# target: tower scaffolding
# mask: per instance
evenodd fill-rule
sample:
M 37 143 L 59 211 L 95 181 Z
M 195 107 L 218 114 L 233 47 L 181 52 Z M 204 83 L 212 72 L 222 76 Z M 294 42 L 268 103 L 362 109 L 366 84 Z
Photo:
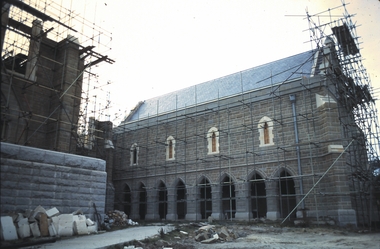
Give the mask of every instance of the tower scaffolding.
M 61 6 L 57 1 L 51 0 L 38 1 L 28 0 L 23 1 L 13 0 L 4 0 L 2 4 L 2 51 L 1 92 L 2 96 L 1 109 L 1 141 L 71 153 L 88 154 L 89 148 L 95 151 L 100 151 L 92 147 L 98 144 L 99 139 L 102 145 L 107 140 L 105 128 L 89 127 L 93 119 L 107 119 L 107 109 L 109 109 L 109 93 L 103 90 L 105 84 L 98 81 L 99 63 L 104 62 L 111 64 L 115 62 L 103 53 L 108 53 L 111 49 L 112 34 L 94 23 L 87 20 L 68 7 Z M 90 112 L 90 108 L 96 101 L 102 105 Z M 103 153 L 95 152 L 96 156 L 102 157 Z
M 373 88 L 366 70 L 362 62 L 362 57 L 360 53 L 360 44 L 356 29 L 356 25 L 351 18 L 356 15 L 351 15 L 346 8 L 347 4 L 342 0 L 342 5 L 314 15 L 307 14 L 309 26 L 310 42 L 318 52 L 318 56 L 332 65 L 323 69 L 323 74 L 334 83 L 328 87 L 330 93 L 340 105 L 338 105 L 339 120 L 344 130 L 344 137 L 355 141 L 347 151 L 346 163 L 351 173 L 347 176 L 350 180 L 350 197 L 356 207 L 358 225 L 375 227 L 379 219 L 379 207 L 377 203 L 379 194 L 379 180 L 376 176 L 375 170 L 379 170 L 379 128 Z M 327 55 L 329 51 L 322 47 L 324 42 L 334 52 L 335 56 Z M 333 13 L 339 13 L 342 17 L 338 19 L 332 20 Z M 328 20 L 324 21 L 320 14 L 326 15 Z M 314 19 L 318 18 L 318 24 Z

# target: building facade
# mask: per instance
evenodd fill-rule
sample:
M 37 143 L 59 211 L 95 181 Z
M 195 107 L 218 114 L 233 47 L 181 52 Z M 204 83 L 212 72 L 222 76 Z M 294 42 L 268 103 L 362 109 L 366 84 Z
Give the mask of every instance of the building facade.
M 308 217 L 331 217 L 341 224 L 357 224 L 357 211 L 351 194 L 352 186 L 350 179 L 353 163 L 363 163 L 367 161 L 365 147 L 361 142 L 364 136 L 361 130 L 355 123 L 354 113 L 342 101 L 342 97 L 336 90 L 338 85 L 343 89 L 349 90 L 345 79 L 338 74 L 339 65 L 332 40 L 326 39 L 323 49 L 306 52 L 141 102 L 114 131 L 115 151 L 113 161 L 113 179 L 115 187 L 115 208 L 123 210 L 133 219 L 201 220 L 206 218 L 248 220 L 265 217 L 272 220 Z

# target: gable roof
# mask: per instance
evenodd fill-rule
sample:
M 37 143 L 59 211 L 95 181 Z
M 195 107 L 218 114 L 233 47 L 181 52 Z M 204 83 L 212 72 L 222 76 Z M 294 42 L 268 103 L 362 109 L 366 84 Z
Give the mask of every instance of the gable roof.
M 312 71 L 314 56 L 315 51 L 309 51 L 278 60 L 219 78 L 202 83 L 152 98 L 139 103 L 135 109 L 122 123 L 124 123 L 158 115 L 168 112 L 196 105 L 226 97 L 231 96 L 281 83 L 293 79 L 300 78 L 303 74 L 310 75 Z

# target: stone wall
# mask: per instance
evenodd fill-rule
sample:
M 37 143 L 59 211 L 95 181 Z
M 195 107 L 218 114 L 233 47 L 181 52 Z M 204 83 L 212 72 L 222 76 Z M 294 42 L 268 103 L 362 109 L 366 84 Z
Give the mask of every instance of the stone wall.
M 270 98 L 270 89 L 264 89 L 206 104 L 180 111 L 125 124 L 115 130 L 114 141 L 115 145 L 114 164 L 115 208 L 122 210 L 127 204 L 132 206 L 129 215 L 134 219 L 138 219 L 141 214 L 140 204 L 141 198 L 137 192 L 145 191 L 147 196 L 146 219 L 163 219 L 161 203 L 165 202 L 159 189 L 163 186 L 167 189 L 167 210 L 166 219 L 177 219 L 178 210 L 181 206 L 177 203 L 178 183 L 183 182 L 186 187 L 186 219 L 199 219 L 201 210 L 200 205 L 200 183 L 202 179 L 207 179 L 211 186 L 212 204 L 212 217 L 216 219 L 225 219 L 225 209 L 223 200 L 230 198 L 223 194 L 222 182 L 230 178 L 234 186 L 232 199 L 236 204 L 234 218 L 244 220 L 253 219 L 256 211 L 253 205 L 250 182 L 258 177 L 264 180 L 266 196 L 259 201 L 266 203 L 266 217 L 272 219 L 284 218 L 302 197 L 299 177 L 292 107 L 289 95 L 293 93 L 296 97 L 296 111 L 300 144 L 300 163 L 303 173 L 303 188 L 305 194 L 343 151 L 343 144 L 336 103 L 332 101 L 317 106 L 318 96 L 327 94 L 320 84 L 319 77 L 309 84 L 309 91 L 305 91 L 297 81 L 282 85 L 282 96 Z M 351 203 L 346 197 L 336 198 L 335 193 L 349 193 L 345 159 L 344 154 L 339 161 L 335 163 L 334 170 L 320 182 L 316 190 L 318 202 L 311 196 L 305 199 L 305 207 L 311 216 L 331 216 L 342 224 L 357 222 Z M 262 146 L 259 137 L 259 121 L 266 116 L 273 120 L 273 144 Z M 280 190 L 280 175 L 284 173 L 294 177 L 291 181 L 292 186 L 291 201 L 281 201 Z M 207 133 L 212 126 L 219 130 L 219 154 L 208 154 Z M 166 160 L 166 140 L 170 135 L 175 139 L 175 160 Z M 136 165 L 131 165 L 130 147 L 134 144 L 138 146 L 138 159 Z M 131 191 L 131 203 L 124 197 L 130 195 L 127 191 Z M 345 217 L 341 215 L 346 211 L 350 214 Z M 284 205 L 291 202 L 293 203 L 284 209 Z M 301 212 L 297 212 L 297 217 L 301 217 Z M 336 146 L 338 150 L 330 150 Z
M 94 212 L 93 203 L 95 203 L 97 210 L 100 214 L 104 214 L 105 210 L 106 188 L 106 183 L 107 175 L 105 171 L 106 164 L 104 160 L 51 151 L 5 143 L 1 143 L 1 215 L 6 214 L 10 212 L 21 211 L 28 209 L 35 209 L 39 204 L 47 209 L 55 207 L 62 213 L 71 213 L 79 209 L 91 217 Z

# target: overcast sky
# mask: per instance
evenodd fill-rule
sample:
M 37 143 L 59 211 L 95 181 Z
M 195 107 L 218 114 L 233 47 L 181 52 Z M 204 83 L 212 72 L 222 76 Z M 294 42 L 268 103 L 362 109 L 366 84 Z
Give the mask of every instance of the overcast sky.
M 60 0 L 64 6 L 71 5 L 78 12 L 112 33 L 112 50 L 107 54 L 117 62 L 112 65 L 101 64 L 100 81 L 112 82 L 109 87 L 112 108 L 111 112 L 128 113 L 140 101 L 169 92 L 200 83 L 259 65 L 309 50 L 314 47 L 309 41 L 308 22 L 305 18 L 306 10 L 312 15 L 342 5 L 341 0 L 270 0 L 266 1 L 256 0 L 107 0 L 88 0 L 74 1 L 70 0 Z M 357 14 L 352 19 L 357 25 L 356 29 L 361 43 L 360 50 L 364 59 L 363 63 L 371 77 L 374 88 L 380 88 L 380 77 L 379 73 L 380 63 L 380 1 L 375 0 L 346 1 L 349 14 Z M 323 16 L 313 18 L 315 22 L 324 22 L 329 19 Z M 341 15 L 345 9 L 341 8 L 332 14 Z

